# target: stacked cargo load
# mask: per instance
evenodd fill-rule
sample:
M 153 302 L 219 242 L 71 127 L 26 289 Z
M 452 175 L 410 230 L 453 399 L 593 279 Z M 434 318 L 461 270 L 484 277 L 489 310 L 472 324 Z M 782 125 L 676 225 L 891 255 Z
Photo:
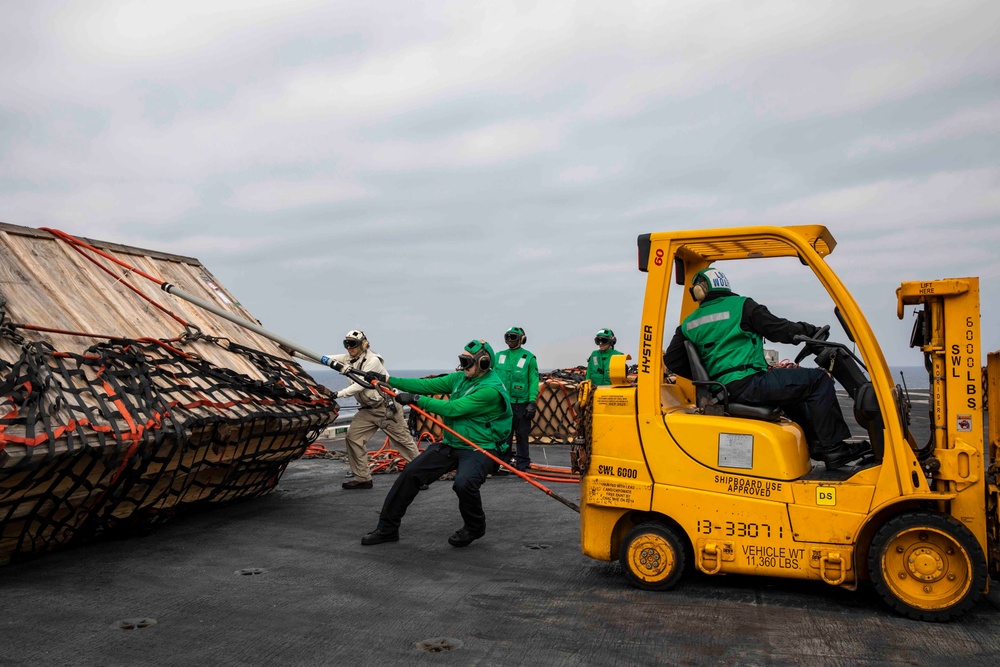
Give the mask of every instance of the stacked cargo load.
M 82 542 L 101 534 L 141 531 L 183 512 L 266 494 L 274 488 L 289 462 L 299 457 L 322 430 L 336 419 L 338 408 L 326 388 L 316 384 L 289 352 L 266 338 L 162 292 L 149 276 L 173 283 L 240 318 L 256 321 L 197 259 L 64 235 L 55 231 L 0 224 L 0 563 Z

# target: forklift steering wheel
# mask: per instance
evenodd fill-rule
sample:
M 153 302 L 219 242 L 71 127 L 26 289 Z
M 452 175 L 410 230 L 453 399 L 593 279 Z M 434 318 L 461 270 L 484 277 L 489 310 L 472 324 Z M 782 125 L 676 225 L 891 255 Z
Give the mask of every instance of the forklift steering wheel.
M 822 348 L 821 346 L 811 343 L 806 343 L 802 350 L 797 355 L 794 360 L 795 365 L 799 365 L 808 355 L 818 353 Z M 815 340 L 820 340 L 824 341 L 828 340 L 830 331 L 830 325 L 825 325 L 821 328 L 820 328 L 812 338 Z

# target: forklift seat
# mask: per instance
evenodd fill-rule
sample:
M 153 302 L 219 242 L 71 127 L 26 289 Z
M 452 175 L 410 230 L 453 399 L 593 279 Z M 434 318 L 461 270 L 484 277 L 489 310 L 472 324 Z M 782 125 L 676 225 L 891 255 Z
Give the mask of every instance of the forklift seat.
M 780 421 L 782 414 L 780 408 L 776 406 L 753 405 L 730 402 L 728 392 L 724 384 L 711 380 L 699 356 L 696 348 L 692 342 L 685 340 L 684 343 L 693 377 L 692 383 L 695 387 L 696 395 L 696 404 L 699 410 L 706 414 L 744 418 L 775 422 Z

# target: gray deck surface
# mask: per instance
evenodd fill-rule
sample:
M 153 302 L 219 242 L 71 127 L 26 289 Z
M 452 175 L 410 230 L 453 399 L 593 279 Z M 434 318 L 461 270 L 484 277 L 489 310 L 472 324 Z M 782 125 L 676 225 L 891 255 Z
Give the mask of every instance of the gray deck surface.
M 0 569 L 0 665 L 650 665 L 654 664 L 993 665 L 1000 645 L 1000 597 L 993 593 L 959 622 L 939 625 L 910 621 L 887 610 L 869 586 L 854 593 L 818 583 L 753 577 L 689 574 L 673 592 L 639 592 L 625 583 L 618 564 L 593 561 L 580 554 L 578 514 L 514 477 L 491 478 L 482 490 L 489 523 L 487 536 L 466 549 L 454 549 L 445 540 L 461 523 L 451 483 L 439 482 L 420 494 L 404 520 L 400 542 L 363 548 L 359 537 L 376 525 L 377 511 L 396 475 L 377 475 L 372 491 L 342 491 L 346 464 L 341 460 L 313 459 L 293 462 L 272 495 L 207 513 L 181 518 L 142 537 L 96 543 Z M 568 452 L 564 446 L 534 446 L 534 461 L 568 466 Z M 441 637 L 459 641 L 461 646 L 438 654 L 421 651 L 415 643 Z M 148 628 L 122 630 L 120 620 L 155 619 Z M 579 500 L 576 484 L 552 486 L 569 500 Z M 259 575 L 238 574 L 249 567 L 263 570 Z

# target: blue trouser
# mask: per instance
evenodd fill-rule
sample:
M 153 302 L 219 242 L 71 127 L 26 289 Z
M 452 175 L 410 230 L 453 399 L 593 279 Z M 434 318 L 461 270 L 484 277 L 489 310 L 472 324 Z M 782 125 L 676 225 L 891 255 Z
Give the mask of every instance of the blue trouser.
M 515 467 L 519 470 L 528 470 L 531 464 L 528 440 L 531 428 L 532 421 L 526 414 L 528 403 L 512 403 L 512 430 L 506 442 L 510 445 L 516 445 Z
M 817 368 L 783 368 L 777 367 L 751 377 L 748 383 L 742 388 L 737 396 L 731 396 L 730 400 L 740 403 L 774 405 L 781 407 L 788 417 L 800 425 L 804 430 L 811 456 L 818 459 L 817 454 L 829 451 L 851 435 L 842 413 L 836 394 L 834 382 L 825 372 Z
M 429 485 L 448 472 L 456 470 L 452 488 L 458 497 L 460 512 L 467 530 L 475 535 L 485 533 L 486 523 L 479 490 L 494 466 L 493 461 L 476 450 L 455 448 L 441 443 L 433 443 L 422 453 L 406 465 L 395 481 L 386 497 L 379 519 L 379 529 L 396 532 L 409 505 L 417 495 L 421 485 Z

